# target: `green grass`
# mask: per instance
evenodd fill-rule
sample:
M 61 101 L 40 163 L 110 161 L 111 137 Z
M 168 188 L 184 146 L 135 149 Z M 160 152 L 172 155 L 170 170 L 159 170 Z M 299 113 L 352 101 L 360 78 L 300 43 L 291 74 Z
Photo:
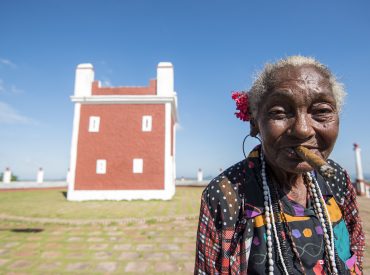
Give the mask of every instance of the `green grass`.
M 63 190 L 36 190 L 28 191 L 0 192 L 0 204 L 1 214 L 16 216 L 42 218 L 77 219 L 81 220 L 108 219 L 139 218 L 150 219 L 148 223 L 156 223 L 155 217 L 166 217 L 196 215 L 199 214 L 200 198 L 203 188 L 195 187 L 177 187 L 176 194 L 172 200 L 168 201 L 155 200 L 149 201 L 96 201 L 74 202 L 67 201 Z
M 146 218 L 146 223 L 109 224 L 73 225 L 4 220 L 0 221 L 0 274 L 126 274 L 125 269 L 130 262 L 149 264 L 145 274 L 176 274 L 172 272 L 166 273 L 157 271 L 156 266 L 162 262 L 169 262 L 177 265 L 179 269 L 178 275 L 192 274 L 192 267 L 185 269 L 186 265 L 194 264 L 196 234 L 198 219 L 172 220 L 159 223 L 155 217 L 176 214 L 183 215 L 195 215 L 199 214 L 200 195 L 203 188 L 177 188 L 176 196 L 172 201 L 94 202 L 68 202 L 61 191 L 51 190 L 4 192 L 0 192 L 0 214 L 14 215 L 28 217 L 55 217 L 55 210 L 65 214 L 60 218 L 71 219 L 96 219 L 101 216 L 105 218 L 140 217 Z M 365 233 L 370 237 L 370 199 L 360 197 L 358 200 Z M 98 265 L 105 262 L 117 262 L 117 267 L 113 273 L 98 271 Z M 86 270 L 69 271 L 68 266 L 76 262 L 90 264 Z M 365 269 L 364 274 L 370 274 L 370 249 L 366 249 L 364 265 Z M 31 266 L 17 268 L 13 265 L 20 261 L 29 262 Z M 133 253 L 138 253 L 135 259 L 121 257 L 121 253 Z M 163 257 L 155 259 L 147 257 L 154 253 L 163 253 Z M 98 257 L 97 253 L 110 253 L 106 258 Z M 93 245 L 106 244 L 104 248 L 97 250 Z M 162 245 L 175 245 L 179 249 L 173 250 Z M 126 248 L 115 249 L 115 245 L 130 245 Z M 139 246 L 153 245 L 151 248 L 139 249 Z M 58 253 L 53 256 L 44 253 Z M 46 264 L 51 264 L 48 268 L 42 266 Z M 90 240 L 95 237 L 102 240 Z M 185 256 L 179 257 L 182 252 Z

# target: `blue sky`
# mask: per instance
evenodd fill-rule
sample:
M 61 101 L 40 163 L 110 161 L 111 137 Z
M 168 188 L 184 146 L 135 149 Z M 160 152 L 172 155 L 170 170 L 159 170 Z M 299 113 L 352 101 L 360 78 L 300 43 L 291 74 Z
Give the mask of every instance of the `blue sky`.
M 347 87 L 348 95 L 341 119 L 341 131 L 332 157 L 353 174 L 355 170 L 353 148 L 353 142 L 359 143 L 362 149 L 364 171 L 370 174 L 369 88 L 366 81 L 370 79 L 370 5 L 368 1 L 219 1 L 132 1 L 0 1 L 0 169 L 10 166 L 16 175 L 24 179 L 33 179 L 39 166 L 44 167 L 46 178 L 55 179 L 64 178 L 69 164 L 69 159 L 73 113 L 73 105 L 68 97 L 73 93 L 75 68 L 77 64 L 89 62 L 95 66 L 96 79 L 110 85 L 146 85 L 149 79 L 156 77 L 156 64 L 161 61 L 171 61 L 175 69 L 175 87 L 178 94 L 180 126 L 177 138 L 177 176 L 195 176 L 198 168 L 203 168 L 205 175 L 215 175 L 220 167 L 224 168 L 242 159 L 241 143 L 250 126 L 234 118 L 234 104 L 230 98 L 230 91 L 250 88 L 254 72 L 262 68 L 265 62 L 294 54 L 311 55 L 328 65 Z M 255 142 L 249 140 L 246 147 L 251 148 Z

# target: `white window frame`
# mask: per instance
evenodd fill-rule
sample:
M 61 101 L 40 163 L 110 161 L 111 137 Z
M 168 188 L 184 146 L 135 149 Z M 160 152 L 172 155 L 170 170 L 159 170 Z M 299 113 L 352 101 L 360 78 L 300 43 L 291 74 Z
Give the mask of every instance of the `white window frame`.
M 96 174 L 106 174 L 106 167 L 107 161 L 104 159 L 98 159 L 96 162 Z
M 100 117 L 98 116 L 90 116 L 89 119 L 89 127 L 88 131 L 91 132 L 99 132 L 100 124 Z
M 136 158 L 134 159 L 133 160 L 133 173 L 137 174 L 138 173 L 143 173 L 143 159 Z
M 150 115 L 144 115 L 142 118 L 142 131 L 145 132 L 151 132 L 152 130 L 152 116 Z

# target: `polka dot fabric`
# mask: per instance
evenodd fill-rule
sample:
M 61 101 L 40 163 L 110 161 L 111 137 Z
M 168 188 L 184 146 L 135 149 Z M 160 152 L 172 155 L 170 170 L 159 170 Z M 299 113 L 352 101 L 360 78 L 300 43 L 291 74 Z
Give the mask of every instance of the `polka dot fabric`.
M 253 256 L 255 247 L 265 247 L 266 236 L 262 233 L 257 235 L 258 227 L 265 227 L 263 211 L 264 207 L 261 173 L 261 164 L 259 158 L 259 147 L 257 147 L 249 154 L 248 158 L 232 166 L 211 181 L 202 194 L 197 240 L 197 247 L 194 274 L 265 274 L 266 270 L 260 273 L 252 273 L 253 267 L 256 263 L 251 260 Z M 350 248 L 355 255 L 347 262 L 353 266 L 352 273 L 348 268 L 347 273 L 355 274 L 362 262 L 364 246 L 364 235 L 359 217 L 354 189 L 346 172 L 335 162 L 329 161 L 336 170 L 335 177 L 329 181 L 324 180 L 319 174 L 317 178 L 328 206 L 333 205 L 334 199 L 339 210 L 339 214 L 332 210 L 331 215 L 340 217 L 336 224 L 342 220 L 348 230 L 350 242 Z M 320 223 L 314 223 L 310 226 L 292 228 L 292 236 L 299 241 L 312 240 L 312 237 L 321 240 L 323 233 Z M 292 215 L 287 216 L 289 223 L 305 219 L 306 210 L 301 206 L 293 203 L 290 210 Z M 318 260 L 306 274 L 320 274 L 325 270 L 324 261 Z M 310 253 L 316 250 L 305 249 Z

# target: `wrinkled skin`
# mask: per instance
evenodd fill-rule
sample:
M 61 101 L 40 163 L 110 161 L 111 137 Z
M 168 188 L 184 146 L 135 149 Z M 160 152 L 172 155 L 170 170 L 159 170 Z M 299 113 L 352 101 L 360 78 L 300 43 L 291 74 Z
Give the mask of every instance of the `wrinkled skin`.
M 261 139 L 266 161 L 272 170 L 274 179 L 285 191 L 294 197 L 294 193 L 301 193 L 302 198 L 295 198 L 305 205 L 306 189 L 303 183 L 302 173 L 312 171 L 312 167 L 296 155 L 293 148 L 299 145 L 307 147 L 326 160 L 333 149 L 338 134 L 339 120 L 335 99 L 328 79 L 314 67 L 310 65 L 297 67 L 287 66 L 277 71 L 274 75 L 274 80 L 273 84 L 263 97 L 259 106 L 257 116 L 253 121 Z

